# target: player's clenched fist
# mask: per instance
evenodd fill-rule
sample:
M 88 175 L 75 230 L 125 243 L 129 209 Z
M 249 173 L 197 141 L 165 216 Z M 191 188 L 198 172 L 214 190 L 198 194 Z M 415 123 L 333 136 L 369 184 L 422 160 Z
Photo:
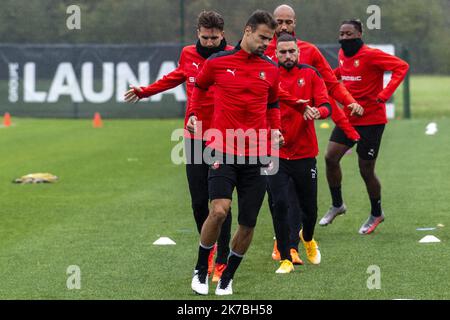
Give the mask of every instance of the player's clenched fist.
M 311 120 L 320 119 L 320 113 L 318 109 L 314 107 L 306 106 L 305 111 L 303 116 L 305 120 Z
M 197 129 L 197 117 L 195 116 L 190 116 L 186 125 L 186 129 L 191 133 L 196 133 Z
M 285 142 L 285 140 L 280 130 L 277 129 L 272 131 L 272 144 L 274 148 L 278 148 L 283 146 Z
M 353 116 L 353 115 L 362 116 L 364 113 L 364 108 L 360 105 L 357 103 L 353 103 L 349 105 L 348 104 L 348 109 L 349 107 L 352 111 L 350 115 Z

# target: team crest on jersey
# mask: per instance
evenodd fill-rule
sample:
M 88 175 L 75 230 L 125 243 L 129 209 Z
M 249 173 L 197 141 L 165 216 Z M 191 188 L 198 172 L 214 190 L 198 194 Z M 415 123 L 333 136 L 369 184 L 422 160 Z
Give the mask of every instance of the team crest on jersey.
M 357 60 L 354 61 L 354 67 L 356 67 L 356 68 L 360 66 L 360 62 L 358 58 Z
M 305 85 L 305 80 L 303 78 L 299 78 L 297 82 L 299 87 L 301 87 Z
M 265 80 L 266 79 L 266 75 L 264 71 L 261 71 L 259 74 L 260 79 Z

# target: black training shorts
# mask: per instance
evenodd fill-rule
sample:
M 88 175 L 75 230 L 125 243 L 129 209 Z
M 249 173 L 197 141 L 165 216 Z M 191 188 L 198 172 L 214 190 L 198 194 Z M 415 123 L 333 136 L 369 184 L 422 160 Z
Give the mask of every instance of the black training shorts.
M 209 194 L 210 200 L 223 199 L 232 199 L 234 188 L 236 188 L 238 197 L 238 221 L 240 225 L 246 226 L 252 228 L 256 226 L 257 218 L 265 196 L 266 188 L 266 177 L 261 174 L 261 164 L 225 164 L 216 162 L 210 166 L 209 173 Z
M 385 126 L 384 124 L 380 124 L 382 125 L 355 126 L 356 131 L 360 134 L 361 137 L 357 147 L 357 152 L 360 158 L 364 160 L 374 160 L 377 158 Z M 350 140 L 340 128 L 336 126 L 331 134 L 330 141 L 345 145 L 351 148 L 357 143 L 351 140 Z

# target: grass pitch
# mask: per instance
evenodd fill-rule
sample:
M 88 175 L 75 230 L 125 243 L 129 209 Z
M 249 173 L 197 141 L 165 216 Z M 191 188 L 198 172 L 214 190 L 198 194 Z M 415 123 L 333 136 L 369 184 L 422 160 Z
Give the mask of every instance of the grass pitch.
M 190 281 L 197 254 L 198 237 L 191 211 L 184 167 L 171 164 L 170 153 L 176 142 L 170 141 L 171 131 L 183 124 L 181 120 L 106 120 L 104 128 L 92 129 L 90 121 L 13 119 L 14 127 L 0 128 L 0 299 L 217 299 L 213 294 L 206 298 L 193 295 L 190 289 Z M 364 184 L 359 176 L 355 151 L 343 159 L 343 192 L 349 211 L 328 227 L 316 227 L 316 237 L 322 250 L 322 264 L 300 266 L 290 275 L 275 275 L 277 263 L 271 260 L 273 229 L 266 202 L 261 210 L 252 245 L 236 275 L 232 299 L 450 299 L 449 195 L 450 185 L 450 119 L 437 120 L 439 132 L 434 136 L 424 135 L 428 120 L 398 120 L 390 122 L 385 132 L 377 171 L 383 185 L 383 205 L 387 220 L 371 236 L 360 236 L 357 232 L 370 210 Z M 331 204 L 324 172 L 323 156 L 331 129 L 318 129 L 321 153 L 318 158 L 319 172 L 319 219 Z M 60 177 L 60 181 L 51 185 L 14 185 L 12 179 L 31 172 L 50 172 Z M 78 265 L 81 271 L 81 290 L 68 290 L 66 283 L 68 278 L 67 267 Z M 368 268 L 372 265 L 380 266 L 381 274 L 381 289 L 368 290 Z M 155 246 L 151 244 L 161 236 L 167 236 L 176 241 L 177 246 Z M 428 233 L 436 236 L 443 242 L 435 244 L 419 244 L 419 240 Z M 436 227 L 437 223 L 445 226 L 432 231 L 415 231 L 420 227 Z

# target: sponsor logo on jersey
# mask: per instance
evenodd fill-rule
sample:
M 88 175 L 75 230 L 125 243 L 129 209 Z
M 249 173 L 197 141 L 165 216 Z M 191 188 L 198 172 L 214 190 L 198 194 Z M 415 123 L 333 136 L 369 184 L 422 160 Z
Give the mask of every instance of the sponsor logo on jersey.
M 341 76 L 342 80 L 345 81 L 362 81 L 362 76 Z

